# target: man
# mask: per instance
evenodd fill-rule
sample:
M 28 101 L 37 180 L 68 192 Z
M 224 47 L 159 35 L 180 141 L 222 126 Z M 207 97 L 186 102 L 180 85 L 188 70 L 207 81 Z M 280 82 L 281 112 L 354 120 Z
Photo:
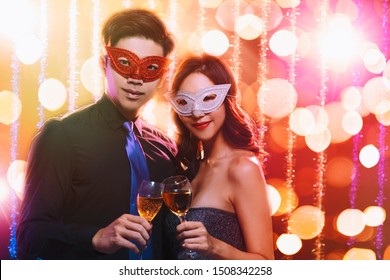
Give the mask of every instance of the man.
M 128 9 L 116 13 L 105 22 L 102 31 L 104 47 L 101 63 L 105 74 L 106 88 L 105 93 L 98 102 L 61 118 L 48 121 L 34 139 L 29 156 L 26 178 L 26 190 L 21 209 L 20 221 L 17 229 L 18 259 L 129 259 L 129 252 L 137 253 L 148 247 L 151 251 L 148 257 L 158 259 L 164 258 L 161 220 L 163 213 L 156 217 L 152 225 L 135 213 L 130 213 L 130 204 L 134 202 L 134 191 L 137 186 L 131 186 L 134 169 L 126 147 L 128 132 L 123 125 L 129 121 L 133 123 L 132 129 L 141 145 L 149 168 L 150 180 L 161 181 L 174 173 L 173 157 L 176 152 L 176 145 L 159 131 L 143 122 L 139 118 L 142 108 L 153 96 L 162 83 L 169 63 L 167 56 L 173 51 L 174 43 L 162 21 L 153 12 L 137 9 Z

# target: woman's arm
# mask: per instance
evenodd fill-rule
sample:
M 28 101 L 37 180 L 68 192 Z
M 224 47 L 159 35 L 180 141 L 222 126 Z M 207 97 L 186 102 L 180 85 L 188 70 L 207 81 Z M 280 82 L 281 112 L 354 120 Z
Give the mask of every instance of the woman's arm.
M 246 259 L 274 259 L 273 235 L 271 211 L 266 188 L 266 182 L 260 165 L 255 157 L 250 158 L 246 157 L 241 157 L 235 166 L 230 166 L 231 181 L 235 183 L 232 198 L 232 202 L 242 230 L 245 242 L 247 254 L 242 257 Z

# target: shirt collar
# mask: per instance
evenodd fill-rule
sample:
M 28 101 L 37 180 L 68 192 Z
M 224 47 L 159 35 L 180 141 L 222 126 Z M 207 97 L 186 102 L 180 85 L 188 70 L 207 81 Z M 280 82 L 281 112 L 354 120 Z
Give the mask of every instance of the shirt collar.
M 136 128 L 137 129 L 140 136 L 143 136 L 143 122 L 140 118 L 136 118 L 138 119 L 134 121 L 134 124 Z
M 103 94 L 101 98 L 97 102 L 97 104 L 101 113 L 103 117 L 111 128 L 115 130 L 121 128 L 124 122 L 128 121 L 120 112 L 116 107 L 115 105 L 106 94 Z M 141 135 L 142 137 L 142 132 L 143 126 L 141 118 L 137 118 L 134 122 L 134 124 L 140 136 Z

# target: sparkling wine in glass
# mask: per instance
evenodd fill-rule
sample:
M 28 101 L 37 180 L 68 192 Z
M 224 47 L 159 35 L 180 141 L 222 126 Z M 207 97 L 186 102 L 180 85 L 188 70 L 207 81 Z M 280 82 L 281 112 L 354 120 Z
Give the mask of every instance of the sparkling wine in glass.
M 181 222 L 186 221 L 186 215 L 191 205 L 192 199 L 192 195 L 191 186 L 189 181 L 187 177 L 182 175 L 177 175 L 165 179 L 163 182 L 164 187 L 163 192 L 163 200 L 165 204 L 170 210 L 173 213 L 178 216 Z M 193 251 L 189 250 L 185 250 L 179 255 L 179 259 L 194 259 L 197 253 Z
M 137 207 L 139 215 L 144 218 L 150 223 L 151 223 L 154 218 L 158 213 L 161 208 L 163 203 L 162 194 L 163 188 L 163 184 L 156 182 L 143 180 L 139 187 L 137 197 Z M 142 259 L 142 249 L 139 254 L 139 259 Z

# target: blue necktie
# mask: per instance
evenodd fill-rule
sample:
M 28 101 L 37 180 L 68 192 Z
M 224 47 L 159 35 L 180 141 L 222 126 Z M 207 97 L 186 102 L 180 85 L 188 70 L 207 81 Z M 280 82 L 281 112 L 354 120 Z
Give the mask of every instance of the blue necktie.
M 142 147 L 133 130 L 134 122 L 125 122 L 123 125 L 127 133 L 126 137 L 127 139 L 126 145 L 126 149 L 130 164 L 131 170 L 131 181 L 130 204 L 130 214 L 139 215 L 137 210 L 136 199 L 138 191 L 138 187 L 143 180 L 149 180 L 149 172 L 145 156 Z M 152 252 L 152 247 L 150 243 L 146 248 L 143 253 L 143 259 L 148 259 L 153 257 Z M 138 259 L 138 255 L 130 251 L 130 259 Z

